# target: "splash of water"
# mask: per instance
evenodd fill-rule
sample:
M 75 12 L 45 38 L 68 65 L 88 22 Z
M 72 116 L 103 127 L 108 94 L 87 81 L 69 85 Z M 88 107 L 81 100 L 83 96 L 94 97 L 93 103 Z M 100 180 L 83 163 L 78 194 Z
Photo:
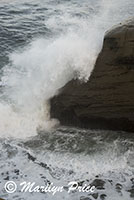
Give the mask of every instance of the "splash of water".
M 49 112 L 49 105 L 48 100 L 57 93 L 58 89 L 66 84 L 70 80 L 75 77 L 85 80 L 88 80 L 92 71 L 97 57 L 102 47 L 103 39 L 106 30 L 110 28 L 112 25 L 129 16 L 128 10 L 131 8 L 130 1 L 126 1 L 118 2 L 114 0 L 110 1 L 102 0 L 99 6 L 99 10 L 93 12 L 92 16 L 88 17 L 88 13 L 85 9 L 86 17 L 81 18 L 75 17 L 69 14 L 71 5 L 67 7 L 62 5 L 61 9 L 69 11 L 55 20 L 49 19 L 46 23 L 50 29 L 53 27 L 62 29 L 63 24 L 68 25 L 67 28 L 63 28 L 62 33 L 58 36 L 48 39 L 42 38 L 34 40 L 29 46 L 19 52 L 15 52 L 9 55 L 10 64 L 4 67 L 1 82 L 3 89 L 3 94 L 1 95 L 0 110 L 1 115 L 0 118 L 0 135 L 3 136 L 3 135 L 19 137 L 23 137 L 36 135 L 38 129 L 43 129 L 48 130 L 58 122 L 50 119 Z M 80 12 L 80 4 L 78 7 Z M 86 8 L 87 4 L 86 5 L 83 9 Z

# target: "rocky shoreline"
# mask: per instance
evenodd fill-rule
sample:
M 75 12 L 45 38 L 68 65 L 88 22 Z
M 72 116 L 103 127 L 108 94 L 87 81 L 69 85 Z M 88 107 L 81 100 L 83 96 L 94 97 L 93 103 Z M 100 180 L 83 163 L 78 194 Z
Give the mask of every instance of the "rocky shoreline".
M 67 125 L 90 128 L 103 129 L 119 130 L 128 131 L 134 131 L 134 18 L 122 24 L 120 24 L 108 32 L 106 33 L 102 50 L 99 55 L 95 66 L 91 76 L 89 80 L 85 83 L 83 83 L 78 80 L 73 80 L 68 83 L 62 88 L 60 90 L 59 94 L 52 98 L 50 101 L 51 108 L 50 112 L 52 118 L 57 118 L 62 125 Z

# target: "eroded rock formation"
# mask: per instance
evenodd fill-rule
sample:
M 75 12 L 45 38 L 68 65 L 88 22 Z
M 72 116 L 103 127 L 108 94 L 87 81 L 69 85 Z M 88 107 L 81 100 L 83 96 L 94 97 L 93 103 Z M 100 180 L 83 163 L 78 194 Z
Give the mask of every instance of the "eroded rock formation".
M 82 83 L 77 80 L 73 80 L 68 83 L 61 89 L 59 94 L 50 100 L 51 106 L 51 117 L 58 118 L 63 125 L 69 125 L 85 127 L 94 128 L 111 129 L 116 130 L 116 129 L 128 131 L 134 131 L 134 19 L 133 19 L 123 24 L 121 24 L 110 31 L 105 36 L 102 50 L 96 62 L 96 64 L 91 76 L 88 82 Z

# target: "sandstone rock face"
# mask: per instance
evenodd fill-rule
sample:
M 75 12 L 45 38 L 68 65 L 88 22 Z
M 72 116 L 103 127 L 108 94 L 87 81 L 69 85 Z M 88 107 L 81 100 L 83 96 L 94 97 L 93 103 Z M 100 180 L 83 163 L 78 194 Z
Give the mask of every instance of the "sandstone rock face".
M 97 128 L 117 130 L 134 131 L 134 19 L 122 24 L 108 32 L 105 37 L 103 47 L 101 52 L 97 59 L 95 67 L 90 78 L 88 82 L 82 83 L 77 80 L 72 80 L 61 89 L 59 94 L 50 100 L 51 106 L 51 117 L 58 118 L 63 125 L 69 125 L 85 127 L 93 128 Z

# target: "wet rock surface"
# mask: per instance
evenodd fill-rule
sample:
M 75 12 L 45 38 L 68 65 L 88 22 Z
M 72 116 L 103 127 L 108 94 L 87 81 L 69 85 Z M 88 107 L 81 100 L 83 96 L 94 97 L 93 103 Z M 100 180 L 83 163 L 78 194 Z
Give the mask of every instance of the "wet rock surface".
M 50 100 L 51 108 L 51 118 L 57 118 L 60 120 L 61 124 L 78 126 L 82 127 L 99 128 L 116 130 L 116 129 L 128 131 L 134 131 L 134 18 L 114 28 L 106 33 L 104 40 L 104 44 L 101 52 L 97 59 L 95 67 L 89 80 L 85 83 L 81 82 L 78 80 L 72 80 L 62 88 L 60 90 L 59 94 Z

